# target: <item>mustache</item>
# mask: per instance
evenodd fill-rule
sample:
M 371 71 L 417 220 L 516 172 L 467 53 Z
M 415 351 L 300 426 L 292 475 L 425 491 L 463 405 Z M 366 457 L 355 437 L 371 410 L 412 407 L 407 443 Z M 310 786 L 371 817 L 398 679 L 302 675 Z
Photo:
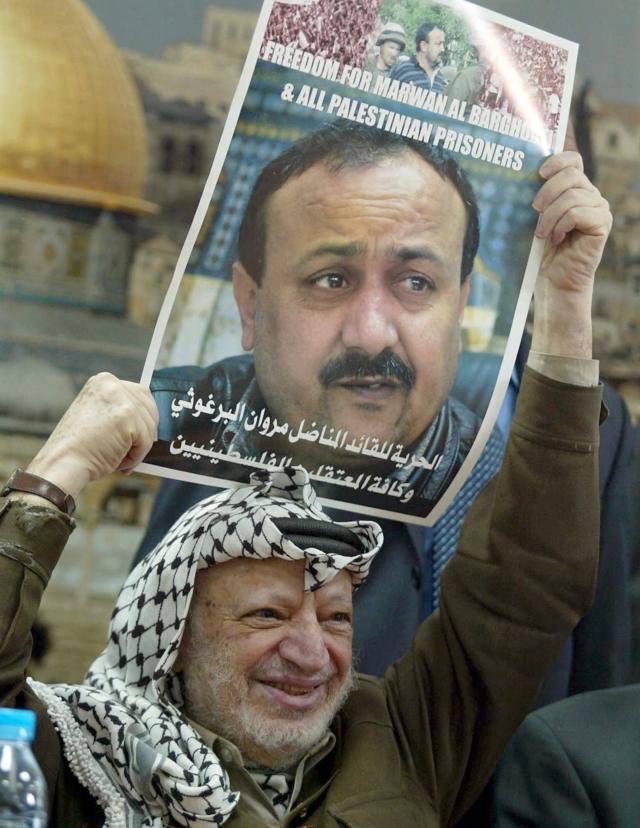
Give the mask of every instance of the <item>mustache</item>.
M 269 680 L 271 676 L 277 675 L 281 681 L 290 680 L 294 682 L 298 679 L 308 680 L 310 678 L 317 684 L 329 682 L 337 676 L 337 669 L 332 663 L 310 674 L 305 670 L 297 667 L 284 659 L 278 654 L 273 654 L 267 656 L 256 665 L 252 671 L 252 678 L 260 680 Z
M 348 351 L 328 362 L 320 371 L 319 378 L 322 385 L 326 388 L 332 383 L 345 379 L 363 379 L 369 377 L 394 378 L 407 388 L 412 388 L 416 380 L 416 374 L 414 368 L 398 356 L 390 348 L 386 348 L 378 354 L 372 357 L 357 351 Z

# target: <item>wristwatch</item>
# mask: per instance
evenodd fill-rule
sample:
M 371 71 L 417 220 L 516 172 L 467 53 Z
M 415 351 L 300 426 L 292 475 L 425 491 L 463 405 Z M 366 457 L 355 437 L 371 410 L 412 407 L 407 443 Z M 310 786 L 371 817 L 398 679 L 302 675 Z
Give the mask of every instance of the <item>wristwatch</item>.
M 12 491 L 23 492 L 33 494 L 48 500 L 63 512 L 70 516 L 74 513 L 76 506 L 74 498 L 59 487 L 43 478 L 20 469 L 16 469 L 3 487 L 0 496 L 5 497 Z

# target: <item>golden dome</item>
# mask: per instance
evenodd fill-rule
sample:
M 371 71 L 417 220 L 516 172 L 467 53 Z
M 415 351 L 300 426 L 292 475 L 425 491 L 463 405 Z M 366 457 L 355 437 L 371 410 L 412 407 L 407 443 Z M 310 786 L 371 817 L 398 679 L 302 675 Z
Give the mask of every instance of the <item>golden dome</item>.
M 146 171 L 147 151 L 144 117 L 137 90 L 120 53 L 102 26 L 80 0 L 0 0 L 0 193 L 33 198 L 76 203 L 129 212 L 155 212 L 154 206 L 142 199 Z

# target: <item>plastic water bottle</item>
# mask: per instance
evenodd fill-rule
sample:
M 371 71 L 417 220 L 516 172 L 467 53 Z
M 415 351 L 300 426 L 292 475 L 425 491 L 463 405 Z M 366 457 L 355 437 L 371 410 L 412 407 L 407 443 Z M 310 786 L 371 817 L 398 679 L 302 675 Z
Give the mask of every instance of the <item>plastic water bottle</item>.
M 44 777 L 32 752 L 30 744 L 35 735 L 36 717 L 32 711 L 6 708 L 0 708 L 0 828 L 46 828 L 47 823 L 46 788 Z

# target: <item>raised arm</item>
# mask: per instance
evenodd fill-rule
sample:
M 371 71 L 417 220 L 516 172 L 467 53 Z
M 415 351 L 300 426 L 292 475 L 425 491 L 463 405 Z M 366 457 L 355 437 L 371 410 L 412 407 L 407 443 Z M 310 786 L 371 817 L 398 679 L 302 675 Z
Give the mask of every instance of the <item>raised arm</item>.
M 601 260 L 605 244 L 612 226 L 612 218 L 608 204 L 594 185 L 584 175 L 581 155 L 572 151 L 567 151 L 546 159 L 539 172 L 545 181 L 533 202 L 533 207 L 540 213 L 536 235 L 547 241 L 534 296 L 534 325 L 532 349 L 541 353 L 564 357 L 590 359 L 592 355 L 591 307 L 595 272 Z
M 100 374 L 90 379 L 69 408 L 43 447 L 26 469 L 29 475 L 35 475 L 76 499 L 88 482 L 96 480 L 116 470 L 129 471 L 145 456 L 155 436 L 157 421 L 155 404 L 148 390 L 134 383 L 120 381 L 110 374 Z M 23 702 L 19 697 L 24 687 L 25 673 L 31 650 L 31 629 L 45 588 L 73 525 L 73 521 L 46 498 L 23 491 L 11 491 L 2 502 L 0 517 L 0 705 L 6 706 Z M 29 481 L 28 477 L 15 485 L 36 489 L 37 481 Z
M 533 366 L 525 374 L 503 466 L 497 478 L 481 493 L 465 520 L 457 554 L 443 575 L 441 609 L 420 627 L 410 654 L 391 668 L 385 679 L 403 756 L 423 774 L 427 795 L 443 826 L 459 820 L 481 791 L 511 735 L 536 698 L 540 684 L 569 633 L 588 608 L 592 597 L 597 564 L 599 507 L 597 477 L 597 457 L 600 392 L 597 386 L 597 364 L 592 362 L 590 310 L 594 277 L 612 221 L 607 204 L 583 174 L 578 154 L 563 153 L 547 160 L 540 170 L 545 181 L 533 204 L 541 213 L 537 234 L 547 242 L 536 292 Z

